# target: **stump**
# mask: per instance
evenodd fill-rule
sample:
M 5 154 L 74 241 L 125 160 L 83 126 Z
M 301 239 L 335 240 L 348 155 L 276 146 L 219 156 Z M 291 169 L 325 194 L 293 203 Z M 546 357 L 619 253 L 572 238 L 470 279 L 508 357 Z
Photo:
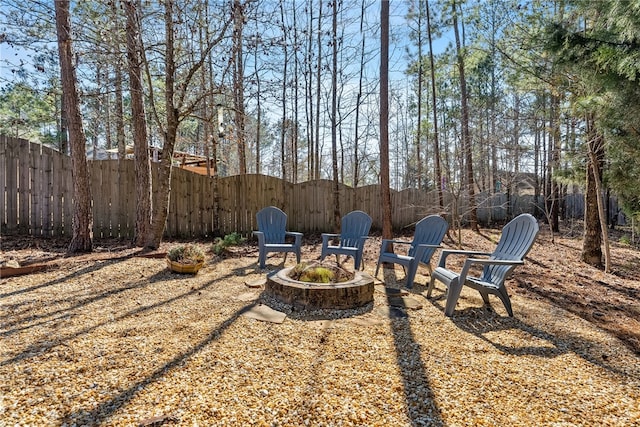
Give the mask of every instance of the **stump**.
M 295 280 L 287 276 L 292 268 L 286 268 L 273 273 L 268 276 L 265 286 L 265 293 L 276 300 L 300 310 L 306 310 L 310 311 L 322 309 L 351 309 L 363 306 L 373 301 L 374 281 L 372 277 L 364 273 L 356 272 L 353 280 L 336 283 L 312 283 Z

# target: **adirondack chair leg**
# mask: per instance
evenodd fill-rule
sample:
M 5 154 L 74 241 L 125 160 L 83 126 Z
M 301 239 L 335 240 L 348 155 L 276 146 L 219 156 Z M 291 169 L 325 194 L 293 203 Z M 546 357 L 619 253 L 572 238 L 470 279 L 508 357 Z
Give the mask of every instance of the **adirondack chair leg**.
M 456 278 L 449 284 L 448 289 L 445 310 L 445 316 L 452 316 L 463 286 L 459 282 L 459 278 Z
M 488 305 L 490 304 L 489 295 L 487 292 L 479 291 L 480 295 L 481 294 L 483 301 L 486 305 Z
M 434 290 L 435 286 L 435 276 L 434 278 L 432 271 L 430 274 L 430 279 L 427 292 L 427 298 L 431 298 L 432 292 Z
M 266 260 L 266 252 L 264 251 L 260 251 L 259 254 L 259 265 L 260 269 L 264 269 L 265 268 Z
M 283 265 L 286 263 L 286 259 L 287 259 L 288 252 L 284 252 L 284 256 Z
M 300 264 L 301 260 L 301 255 L 300 251 L 296 251 L 296 256 L 297 264 Z
M 378 275 L 380 264 L 380 260 L 378 260 L 378 261 L 375 272 L 374 277 L 377 277 Z
M 415 261 L 411 263 L 409 267 L 408 274 L 407 273 L 407 269 L 406 269 L 403 264 L 403 269 L 405 272 L 405 286 L 409 289 L 413 288 L 414 281 L 417 270 L 419 264 L 418 260 L 413 260 Z
M 507 312 L 510 317 L 513 317 L 513 313 L 510 298 L 507 293 L 506 288 L 507 287 L 502 286 L 498 289 L 498 293 L 496 295 L 500 298 L 504 305 Z

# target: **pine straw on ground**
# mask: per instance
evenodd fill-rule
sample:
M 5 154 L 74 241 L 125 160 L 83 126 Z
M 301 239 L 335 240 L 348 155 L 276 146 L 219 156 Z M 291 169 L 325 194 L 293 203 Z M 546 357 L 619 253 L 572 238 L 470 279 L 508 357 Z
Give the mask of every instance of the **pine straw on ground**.
M 99 245 L 94 253 L 65 259 L 45 241 L 2 239 L 3 257 L 14 257 L 25 263 L 46 260 L 51 266 L 47 271 L 1 279 L 0 425 L 58 426 L 62 425 L 309 426 L 467 426 L 471 425 L 510 426 L 625 426 L 640 425 L 640 329 L 637 297 L 640 286 L 640 253 L 625 246 L 613 245 L 614 273 L 607 274 L 579 263 L 580 242 L 576 238 L 552 236 L 543 230 L 526 262 L 508 282 L 515 316 L 509 319 L 498 299 L 492 299 L 492 308 L 483 307 L 478 292 L 465 288 L 452 319 L 443 315 L 444 297 L 441 283 L 431 301 L 425 298 L 426 269 L 421 269 L 409 298 L 423 307 L 416 309 L 391 307 L 383 286 L 376 286 L 373 306 L 363 315 L 310 320 L 297 316 L 279 324 L 257 321 L 244 314 L 259 302 L 262 289 L 246 286 L 266 276 L 257 267 L 257 249 L 252 243 L 235 249 L 224 260 L 213 257 L 195 277 L 168 272 L 164 259 L 136 257 L 134 249 L 112 243 Z M 499 230 L 485 230 L 480 236 L 463 230 L 464 248 L 490 250 L 499 237 Z M 366 272 L 374 273 L 380 238 L 369 240 L 365 255 Z M 404 276 L 401 267 L 379 273 L 389 288 L 401 287 Z M 317 239 L 307 239 L 302 258 L 317 259 L 320 247 Z M 282 255 L 268 258 L 269 271 L 282 267 Z M 285 265 L 294 265 L 292 255 Z

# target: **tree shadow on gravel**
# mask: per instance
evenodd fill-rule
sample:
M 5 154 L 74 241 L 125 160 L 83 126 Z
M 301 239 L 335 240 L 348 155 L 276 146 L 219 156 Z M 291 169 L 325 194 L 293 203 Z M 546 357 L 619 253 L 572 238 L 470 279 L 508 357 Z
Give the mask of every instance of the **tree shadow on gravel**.
M 21 331 L 46 324 L 53 321 L 57 321 L 69 318 L 74 311 L 86 306 L 131 290 L 141 289 L 156 283 L 170 279 L 175 280 L 177 275 L 170 275 L 166 272 L 160 272 L 133 282 L 128 282 L 123 286 L 101 292 L 94 292 L 90 289 L 85 292 L 73 302 L 73 295 L 65 294 L 62 298 L 47 300 L 47 307 L 56 307 L 62 304 L 72 302 L 72 305 L 63 308 L 36 314 L 33 313 L 33 309 L 27 301 L 19 304 L 24 306 L 23 312 L 16 312 L 19 308 L 17 304 L 11 305 L 5 305 L 12 313 L 16 320 L 6 322 L 2 325 L 5 329 L 0 336 L 8 336 Z M 54 285 L 61 282 L 77 278 L 85 274 L 90 274 L 98 270 L 112 261 L 108 260 L 101 267 L 83 269 L 74 273 L 68 275 L 62 280 L 58 279 L 47 283 L 47 285 Z M 116 258 L 114 262 L 119 262 L 123 260 Z M 43 320 L 36 323 L 30 323 L 38 320 Z M 35 290 L 31 288 L 28 290 Z
M 427 373 L 426 367 L 421 357 L 421 346 L 415 338 L 412 329 L 407 307 L 398 307 L 398 294 L 385 287 L 387 301 L 390 309 L 389 313 L 391 329 L 394 341 L 397 362 L 400 373 L 402 377 L 408 417 L 413 425 L 419 425 L 440 426 L 444 425 L 441 412 L 436 403 Z M 395 280 L 395 270 L 384 268 L 384 282 Z
M 53 280 L 29 287 L 0 294 L 0 299 L 27 293 L 50 286 L 65 282 L 72 279 L 83 275 L 97 272 L 107 265 L 108 261 L 121 262 L 131 258 L 131 256 L 127 255 L 126 256 L 110 258 L 104 262 L 91 262 L 91 265 L 85 267 Z
M 197 287 L 192 287 L 187 291 L 173 297 L 147 305 L 141 306 L 112 318 L 107 320 L 101 320 L 80 330 L 65 335 L 55 336 L 50 336 L 46 342 L 39 342 L 31 343 L 19 353 L 7 359 L 0 361 L 0 367 L 12 364 L 26 359 L 30 359 L 38 356 L 60 345 L 66 345 L 66 342 L 87 334 L 99 328 L 158 308 L 199 293 L 215 285 L 226 277 L 231 277 L 235 274 L 231 272 L 223 277 L 217 277 Z M 139 288 L 149 285 L 153 283 L 150 279 L 146 278 L 126 287 L 108 291 L 99 297 L 101 299 L 111 296 L 128 289 Z M 77 304 L 69 308 L 55 311 L 61 319 L 74 315 L 73 311 L 78 309 L 82 306 L 86 305 L 86 301 L 82 304 Z M 7 331 L 3 332 L 2 336 L 17 332 L 17 329 L 23 330 L 38 325 L 24 325 L 18 327 L 11 331 Z M 51 315 L 47 313 L 39 316 L 41 319 Z M 22 319 L 22 323 L 33 320 L 33 317 L 28 319 Z M 18 326 L 18 322 L 14 322 L 14 326 Z M 167 273 L 158 273 L 162 275 Z M 153 275 L 152 278 L 159 275 Z M 38 322 L 41 324 L 46 322 Z
M 607 348 L 603 348 L 600 344 L 588 340 L 581 336 L 570 335 L 566 338 L 561 338 L 553 334 L 526 323 L 516 317 L 507 317 L 497 314 L 492 307 L 487 305 L 480 307 L 469 307 L 456 311 L 450 320 L 463 331 L 473 335 L 490 344 L 502 353 L 519 356 L 530 355 L 547 358 L 553 358 L 568 353 L 573 353 L 592 363 L 617 375 L 633 377 L 640 381 L 640 372 L 631 372 L 615 366 L 609 358 Z M 499 340 L 499 335 L 491 338 L 492 333 L 516 329 L 532 337 L 532 342 L 538 342 L 538 345 L 527 345 L 521 346 L 502 344 Z M 431 299 L 432 304 L 444 311 L 444 307 L 438 303 L 438 299 Z
M 185 352 L 178 355 L 157 369 L 147 377 L 131 385 L 131 386 L 101 403 L 91 410 L 80 409 L 62 416 L 61 421 L 62 425 L 99 425 L 113 415 L 135 397 L 138 392 L 142 390 L 147 386 L 157 381 L 163 377 L 173 369 L 182 365 L 187 361 L 209 345 L 214 342 L 244 313 L 248 311 L 256 305 L 255 302 L 242 307 L 208 334 L 205 338 Z
M 606 298 L 598 298 L 586 292 L 577 293 L 565 289 L 558 283 L 547 284 L 539 283 L 534 287 L 525 280 L 514 277 L 519 290 L 528 296 L 543 299 L 580 317 L 618 338 L 632 351 L 637 355 L 640 355 L 640 331 L 621 328 L 617 322 L 610 321 L 609 314 L 618 312 L 627 313 L 629 317 L 634 317 L 633 312 L 638 313 L 634 303 L 637 299 L 638 290 L 622 286 L 612 285 L 601 281 L 585 280 L 583 287 L 587 289 L 591 286 L 601 286 L 607 289 Z
M 546 358 L 556 357 L 569 351 L 561 343 L 557 343 L 554 335 L 528 325 L 514 317 L 504 317 L 497 315 L 489 305 L 481 307 L 469 307 L 458 311 L 450 318 L 456 326 L 465 332 L 472 334 L 490 344 L 503 353 L 513 355 L 533 355 Z M 504 331 L 518 329 L 526 333 L 533 338 L 530 342 L 539 344 L 518 346 L 506 345 L 491 339 L 487 335 L 488 333 Z

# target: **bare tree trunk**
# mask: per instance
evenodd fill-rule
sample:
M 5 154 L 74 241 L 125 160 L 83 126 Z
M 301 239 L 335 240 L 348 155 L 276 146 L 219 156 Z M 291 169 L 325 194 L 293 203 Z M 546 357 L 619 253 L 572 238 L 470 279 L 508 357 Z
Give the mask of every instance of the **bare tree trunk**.
M 215 102 L 213 91 L 210 91 L 208 95 L 208 102 L 211 108 L 213 122 L 213 117 L 216 117 L 215 125 L 212 122 L 211 145 L 211 175 L 213 179 L 212 187 L 213 199 L 213 219 L 212 230 L 214 235 L 220 234 L 219 215 L 219 209 L 218 166 L 218 155 L 217 155 L 219 135 L 218 136 L 219 126 L 217 120 L 217 111 L 214 110 Z M 213 85 L 214 79 L 213 56 L 212 51 L 208 53 L 206 62 L 203 66 L 208 76 L 210 84 Z M 209 16 L 207 13 L 205 20 L 207 24 L 205 31 L 207 42 L 209 39 Z
M 584 220 L 584 236 L 582 252 L 582 259 L 585 263 L 599 268 L 603 268 L 602 259 L 602 247 L 603 237 L 607 233 L 606 222 L 604 225 L 604 211 L 600 197 L 600 173 L 602 166 L 601 159 L 604 154 L 604 150 L 602 136 L 598 134 L 593 122 L 593 118 L 589 117 L 586 121 L 587 126 L 588 166 L 586 172 L 585 207 Z M 609 264 L 607 270 L 611 269 Z
M 421 125 L 422 119 L 423 83 L 423 68 L 422 37 L 423 39 L 422 30 L 423 2 L 419 1 L 418 25 L 417 37 L 418 51 L 418 77 L 417 100 L 417 124 L 415 140 L 416 170 L 416 182 L 418 190 L 422 189 L 422 173 L 421 150 L 422 127 Z
M 69 132 L 69 126 L 67 116 L 67 102 L 64 93 L 61 98 L 60 109 L 59 114 L 60 112 L 59 143 L 59 149 L 61 153 L 66 155 L 69 154 L 69 142 L 68 138 Z
M 73 202 L 72 237 L 68 249 L 68 253 L 87 252 L 92 252 L 92 230 L 91 189 L 86 157 L 86 138 L 83 129 L 79 95 L 77 89 L 77 77 L 73 57 L 71 24 L 69 8 L 70 0 L 57 0 L 55 4 L 57 38 L 60 63 L 62 85 L 66 108 L 64 112 L 68 121 L 73 183 Z
M 283 2 L 280 2 L 280 10 L 281 14 L 283 38 L 284 42 L 282 45 L 284 59 L 283 63 L 282 86 L 282 97 L 281 101 L 282 115 L 282 120 L 280 138 L 281 171 L 281 176 L 282 180 L 287 180 L 286 170 L 287 172 L 286 155 L 286 144 L 287 122 L 287 94 L 288 62 L 288 52 L 286 40 L 287 34 L 287 28 L 285 22 L 285 16 L 286 16 Z
M 362 103 L 363 84 L 365 64 L 365 44 L 366 38 L 364 32 L 365 2 L 366 1 L 362 0 L 361 6 L 360 31 L 362 36 L 361 43 L 361 48 L 360 63 L 359 76 L 358 91 L 356 100 L 354 130 L 354 162 L 353 167 L 354 171 L 353 184 L 353 188 L 358 187 L 360 178 L 359 140 L 360 138 L 359 132 L 360 112 L 360 107 Z
M 333 198 L 334 220 L 337 228 L 339 229 L 341 217 L 340 213 L 339 196 L 338 166 L 337 151 L 337 62 L 337 57 L 338 53 L 337 46 L 337 1 L 333 1 L 332 20 L 332 86 L 331 125 L 332 166 L 333 180 Z
M 116 139 L 118 154 L 118 159 L 125 159 L 126 155 L 125 129 L 124 118 L 123 95 L 123 65 L 118 59 L 115 64 L 115 79 L 114 86 L 115 92 L 115 117 Z M 116 37 L 118 37 L 117 42 L 118 47 L 120 46 L 120 28 L 117 10 L 117 2 L 112 2 L 113 16 L 115 21 Z M 120 60 L 120 48 L 118 48 L 118 58 Z
M 388 83 L 389 39 L 389 0 L 383 0 L 381 4 L 381 45 L 380 80 L 380 175 L 382 198 L 383 224 L 382 237 L 388 239 L 392 237 L 391 202 L 389 171 L 389 143 L 388 120 L 389 116 Z
M 164 3 L 165 7 L 165 37 L 166 41 L 165 54 L 165 93 L 166 117 L 166 128 L 164 132 L 164 142 L 160 157 L 157 190 L 158 194 L 157 203 L 153 205 L 152 224 L 150 232 L 147 237 L 145 246 L 150 249 L 157 249 L 161 243 L 167 221 L 171 187 L 172 161 L 178 126 L 178 111 L 174 104 L 176 66 L 175 62 L 174 39 L 173 0 L 169 0 Z
M 320 179 L 320 120 L 321 85 L 322 69 L 322 6 L 323 2 L 321 0 L 318 5 L 319 10 L 318 15 L 317 40 L 317 45 L 318 51 L 316 71 L 316 100 L 315 123 L 315 146 L 314 153 L 315 163 L 314 168 L 315 174 L 314 179 Z
M 294 59 L 293 86 L 293 98 L 294 102 L 293 107 L 293 124 L 292 147 L 292 182 L 297 184 L 298 180 L 299 166 L 298 160 L 299 154 L 299 149 L 298 145 L 299 139 L 299 106 L 298 102 L 299 94 L 299 65 L 298 48 L 299 44 L 298 39 L 297 14 L 297 9 L 294 5 L 292 13 L 293 21 L 293 44 L 297 48 L 293 50 Z
M 560 158 L 560 100 L 558 96 L 552 95 L 551 121 L 550 125 L 552 134 L 550 140 L 551 145 L 549 150 L 550 162 L 549 168 L 550 174 L 549 178 L 551 185 L 551 191 L 550 195 L 551 201 L 551 206 L 549 211 L 551 228 L 554 233 L 559 233 L 559 205 L 560 201 L 559 194 L 559 184 L 552 176 L 554 172 L 558 170 Z
M 200 88 L 203 98 L 201 110 L 201 119 L 200 119 L 204 134 L 202 138 L 204 155 L 206 160 L 206 176 L 211 178 L 211 165 L 210 146 L 213 140 L 213 109 L 213 105 L 209 102 L 211 97 L 207 93 L 207 68 L 205 63 L 200 71 Z M 201 51 L 205 51 L 205 30 L 202 26 L 198 28 L 199 47 Z M 203 6 L 206 11 L 208 8 L 208 1 L 205 0 Z
M 461 46 L 458 25 L 456 0 L 454 0 L 452 4 L 454 33 L 456 42 L 457 62 L 459 73 L 461 97 L 462 123 L 462 137 L 463 153 L 465 160 L 465 166 L 467 190 L 469 202 L 469 220 L 471 229 L 479 232 L 477 218 L 477 207 L 475 201 L 475 185 L 473 171 L 473 159 L 471 141 L 469 130 L 469 116 L 467 98 L 464 58 Z
M 432 34 L 429 5 L 428 0 L 426 0 L 427 34 L 428 32 L 430 65 L 431 83 L 431 88 L 433 115 L 434 137 L 434 162 L 436 186 L 437 190 L 439 207 L 444 210 L 443 188 L 439 141 L 438 123 L 436 101 L 437 101 L 436 92 L 435 65 L 434 57 L 433 53 Z
M 242 175 L 247 173 L 246 166 L 246 143 L 245 139 L 244 82 L 243 39 L 244 15 L 244 7 L 239 0 L 234 0 L 233 8 L 234 24 L 233 40 L 234 48 L 233 56 L 235 64 L 233 76 L 234 78 L 234 96 L 235 128 L 236 134 L 239 165 L 239 173 Z
M 309 13 L 306 43 L 305 66 L 305 92 L 306 96 L 305 105 L 305 112 L 307 124 L 306 126 L 308 138 L 307 175 L 307 180 L 312 180 L 315 176 L 314 170 L 315 162 L 314 158 L 315 154 L 314 149 L 315 145 L 314 130 L 314 103 L 312 79 L 313 77 L 312 51 L 313 43 L 313 13 L 314 7 L 310 7 L 312 0 L 307 0 L 307 9 Z
M 258 70 L 258 47 L 259 43 L 256 41 L 255 45 L 254 56 L 255 71 L 256 91 L 256 107 L 257 111 L 256 116 L 256 148 L 255 171 L 256 175 L 261 173 L 261 131 L 262 119 L 261 96 L 262 96 L 261 89 L 261 81 L 260 76 Z
M 124 112 L 123 105 L 123 94 L 122 75 L 122 71 L 118 65 L 115 71 L 115 102 L 116 140 L 118 152 L 118 159 L 125 159 L 126 154 L 125 130 L 123 112 Z
M 537 218 L 540 213 L 539 205 L 540 193 L 540 184 L 541 184 L 539 176 L 540 164 L 540 127 L 538 123 L 539 118 L 534 118 L 534 174 L 535 178 L 534 191 L 535 215 Z
M 151 169 L 148 144 L 146 116 L 144 103 L 140 53 L 142 49 L 140 35 L 140 24 L 137 7 L 133 0 L 124 1 L 124 6 L 127 18 L 126 26 L 127 44 L 127 54 L 129 69 L 129 81 L 131 101 L 131 107 L 134 147 L 134 155 L 136 190 L 136 216 L 134 240 L 134 244 L 139 247 L 144 246 L 151 228 L 152 192 Z
M 103 97 L 104 101 L 102 111 L 104 115 L 105 124 L 104 122 L 105 142 L 105 147 L 108 151 L 113 148 L 112 132 L 111 125 L 111 98 L 109 93 L 105 93 Z M 109 76 L 109 72 L 107 69 L 106 75 L 108 80 Z M 107 158 L 110 159 L 112 158 L 112 154 L 110 153 Z

